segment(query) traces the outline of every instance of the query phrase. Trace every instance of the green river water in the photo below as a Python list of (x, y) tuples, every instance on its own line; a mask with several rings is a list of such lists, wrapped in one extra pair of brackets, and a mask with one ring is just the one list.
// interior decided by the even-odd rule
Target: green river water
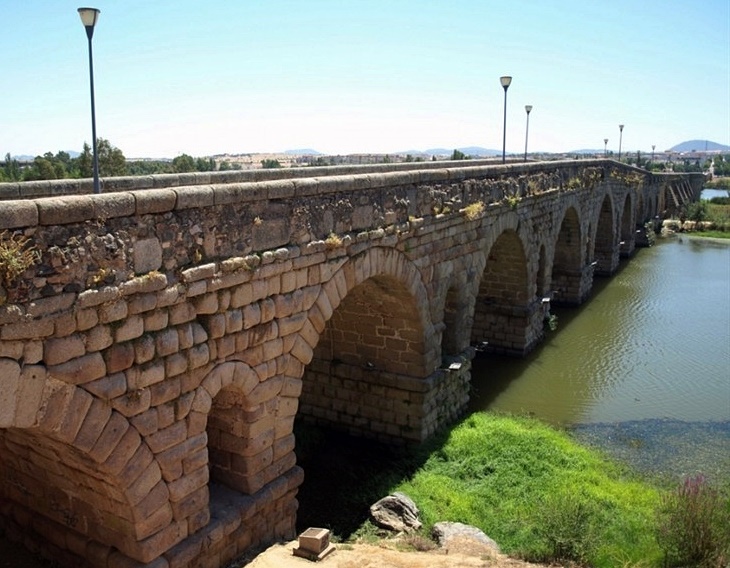
[(523, 360), (491, 356), (478, 357), (474, 362), (470, 411), (487, 410), (533, 415), (552, 424), (575, 429), (581, 439), (604, 448), (647, 472), (683, 474), (698, 469), (728, 473), (730, 450), (730, 241), (682, 236), (659, 239), (654, 247), (638, 250), (630, 260), (623, 261), (615, 276), (595, 280), (592, 295), (581, 307), (554, 309), (559, 325), (533, 353)]

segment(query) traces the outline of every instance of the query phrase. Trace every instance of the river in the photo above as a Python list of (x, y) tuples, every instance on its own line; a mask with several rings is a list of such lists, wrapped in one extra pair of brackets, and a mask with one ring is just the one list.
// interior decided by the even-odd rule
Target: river
[[(615, 432), (633, 432), (629, 437), (641, 446), (660, 441), (652, 436), (694, 432), (686, 444), (709, 443), (712, 453), (723, 452), (730, 456), (730, 241), (678, 236), (659, 239), (654, 247), (638, 250), (631, 259), (622, 261), (618, 272), (609, 278), (596, 278), (591, 296), (581, 307), (553, 309), (558, 318), (558, 330), (548, 333), (545, 342), (523, 360), (494, 356), (479, 356), (474, 363), (470, 411), (489, 410), (531, 415), (556, 425), (574, 428), (594, 442), (618, 437)], [(718, 470), (730, 465), (721, 455), (706, 467)], [(662, 462), (657, 469), (672, 467)]]

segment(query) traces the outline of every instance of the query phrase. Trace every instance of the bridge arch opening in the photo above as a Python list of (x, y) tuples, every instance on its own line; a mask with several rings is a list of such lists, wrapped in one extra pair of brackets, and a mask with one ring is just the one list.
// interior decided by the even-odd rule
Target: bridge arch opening
[[(618, 264), (618, 253), (614, 225), (614, 215), (612, 203), (609, 195), (605, 195), (598, 216), (595, 235), (593, 257), (596, 263), (594, 270), (594, 274), (603, 276), (612, 274), (615, 270)], [(587, 259), (591, 258), (590, 251), (587, 251)]]
[(553, 259), (552, 280), (551, 288), (554, 292), (554, 302), (561, 304), (578, 305), (583, 301), (589, 292), (592, 281), (592, 268), (585, 265), (582, 244), (583, 237), (579, 215), (574, 207), (569, 207), (564, 214), (557, 237)]
[(489, 251), (479, 285), (478, 295), (475, 304), (471, 339), (474, 344), (489, 352), (522, 356), (527, 353), (542, 336), (542, 314), (541, 305), (531, 288), (532, 279), (528, 279), (528, 264), (523, 244), (516, 230), (509, 229), (501, 233)]
[(620, 226), (620, 233), (619, 252), (621, 257), (627, 258), (634, 252), (636, 240), (636, 232), (635, 228), (636, 224), (632, 196), (631, 192), (626, 194), (623, 205)]
[(173, 515), (167, 486), (151, 450), (128, 420), (106, 402), (94, 398), (85, 389), (48, 378), (42, 373), (48, 388), (34, 394), (25, 388), (18, 389), (15, 407), (26, 411), (35, 407), (35, 411), (22, 417), (17, 414), (14, 421), (0, 429), (0, 499), (3, 503), (2, 527), (13, 539), (28, 543), (37, 542), (33, 549), (63, 565), (84, 565), (91, 558), (99, 560), (113, 555), (148, 563), (158, 554), (147, 543), (172, 522)]
[(413, 438), (416, 433), (407, 431), (416, 427), (415, 416), (410, 416), (412, 407), (418, 406), (418, 381), (429, 375), (426, 363), (425, 331), (417, 302), (407, 287), (395, 277), (381, 274), (369, 278), (348, 291), (326, 324), (314, 351), (312, 361), (305, 369), (301, 399), (301, 413), (306, 419), (322, 425), (343, 429), (353, 435), (378, 438)]

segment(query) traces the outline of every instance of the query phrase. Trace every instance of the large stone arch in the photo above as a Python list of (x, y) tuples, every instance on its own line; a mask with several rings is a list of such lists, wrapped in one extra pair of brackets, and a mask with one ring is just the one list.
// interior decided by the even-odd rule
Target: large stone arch
[(472, 343), (484, 345), (489, 351), (518, 355), (523, 355), (532, 349), (542, 336), (542, 319), (541, 302), (537, 300), (534, 290), (535, 282), (529, 276), (529, 265), (525, 247), (516, 229), (508, 228), (501, 232), (490, 248), (479, 283), (478, 295), (474, 306), (474, 322), (472, 328)]
[(20, 530), (39, 535), (57, 547), (59, 553), (80, 559), (122, 556), (147, 563), (158, 556), (161, 537), (172, 545), (186, 537), (184, 531), (174, 524), (168, 489), (152, 451), (137, 430), (122, 413), (84, 388), (48, 376), (43, 365), (20, 366), (15, 360), (0, 359), (0, 373), (6, 388), (1, 404), (0, 457), (0, 494), (14, 514), (4, 517), (14, 519)]
[(616, 269), (618, 265), (618, 251), (616, 234), (614, 207), (611, 195), (607, 193), (601, 201), (601, 205), (597, 215), (595, 226), (595, 233), (593, 239), (593, 254), (592, 258), (589, 251), (588, 259), (595, 259), (595, 266), (594, 273), (601, 276), (611, 275)]
[(619, 227), (619, 253), (621, 257), (627, 258), (631, 256), (635, 250), (636, 242), (637, 225), (636, 220), (636, 212), (634, 206), (634, 198), (633, 193), (629, 190), (624, 198), (621, 213)]
[[(439, 369), (441, 363), (440, 332), (431, 322), (428, 292), (417, 269), (405, 255), (394, 249), (372, 248), (345, 262), (322, 287), (322, 291), (310, 310), (309, 326), (314, 333), (307, 333), (306, 325), (302, 337), (308, 336), (309, 351), (299, 356), (302, 363), (308, 365), (304, 374), (301, 413), (305, 419), (347, 430), (353, 434), (377, 438), (388, 441), (421, 440), (458, 415), (466, 404), (470, 361), (466, 361), (456, 374)], [(438, 396), (443, 402), (442, 408), (435, 408), (431, 401)]]
[(589, 293), (592, 283), (593, 270), (590, 264), (586, 263), (584, 252), (584, 235), (577, 206), (570, 204), (564, 211), (555, 240), (552, 267), (551, 287), (553, 292), (553, 298), (556, 303), (576, 305), (582, 303)]

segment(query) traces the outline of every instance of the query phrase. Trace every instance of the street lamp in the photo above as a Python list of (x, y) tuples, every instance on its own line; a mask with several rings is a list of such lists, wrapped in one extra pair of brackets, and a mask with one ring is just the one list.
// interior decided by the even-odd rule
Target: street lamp
[(502, 163), (505, 163), (506, 159), (506, 114), (507, 94), (507, 90), (511, 83), (512, 77), (510, 76), (500, 76), (500, 82), (504, 90), (504, 109), (503, 132), (503, 150)]
[(619, 125), (620, 133), (620, 138), (619, 145), (618, 158), (619, 162), (621, 159), (621, 154), (622, 138), (622, 134), (624, 126), (625, 125), (621, 124)]
[(604, 157), (608, 156), (607, 155), (607, 148), (608, 138), (604, 138)]
[(78, 10), (81, 20), (86, 30), (88, 41), (89, 64), (90, 80), (91, 106), (92, 133), (93, 149), (93, 191), (97, 194), (101, 192), (99, 178), (97, 143), (95, 116), (94, 83), (93, 72), (92, 40), (95, 25), (100, 13), (100, 9), (86, 7), (78, 8)]
[(526, 117), (526, 128), (525, 145), (525, 149), (524, 160), (526, 163), (527, 159), (528, 138), (529, 130), (529, 116), (532, 109), (532, 105), (525, 105)]
[(654, 153), (656, 145), (652, 145), (652, 151), (651, 160), (652, 164), (654, 160)]

